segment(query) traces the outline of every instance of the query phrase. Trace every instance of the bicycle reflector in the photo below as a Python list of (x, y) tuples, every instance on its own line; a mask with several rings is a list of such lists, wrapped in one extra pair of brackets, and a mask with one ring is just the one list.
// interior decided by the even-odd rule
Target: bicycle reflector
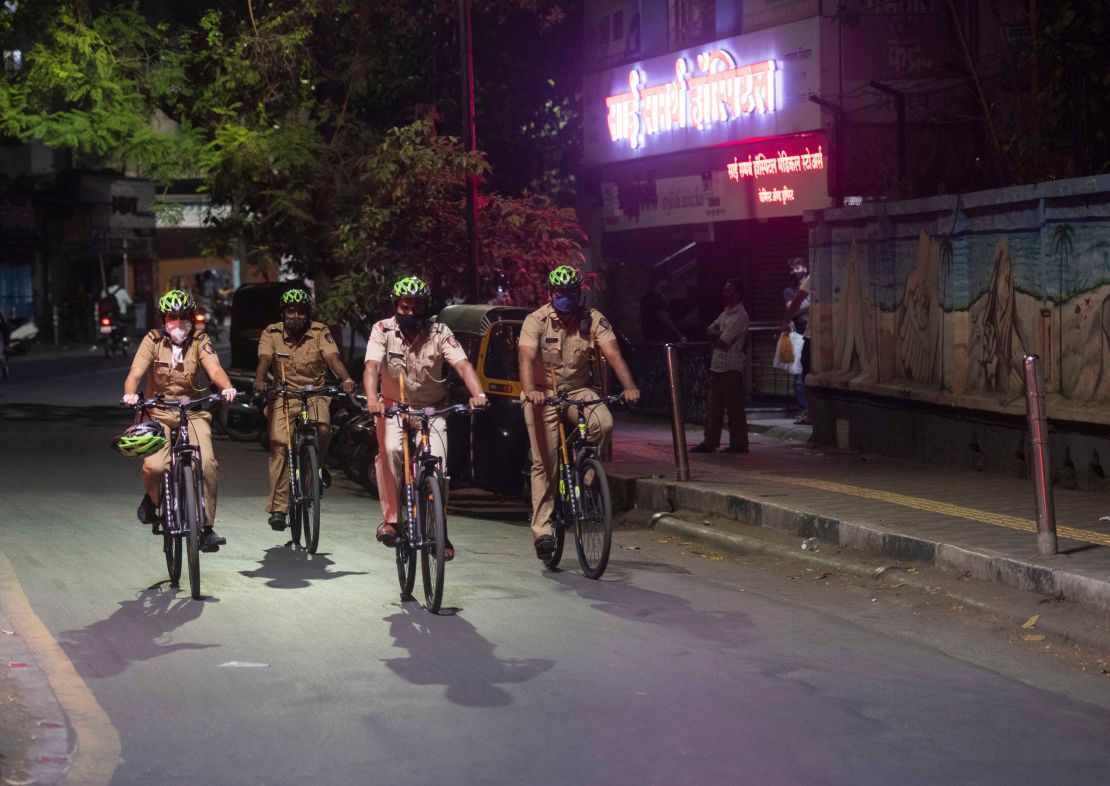
[(164, 431), (160, 423), (154, 420), (146, 420), (131, 426), (121, 435), (113, 441), (113, 447), (123, 455), (131, 457), (144, 457), (152, 454), (162, 449), (166, 443)]
[(101, 325), (107, 326), (111, 324), (111, 319), (107, 317), (103, 317), (100, 321)]

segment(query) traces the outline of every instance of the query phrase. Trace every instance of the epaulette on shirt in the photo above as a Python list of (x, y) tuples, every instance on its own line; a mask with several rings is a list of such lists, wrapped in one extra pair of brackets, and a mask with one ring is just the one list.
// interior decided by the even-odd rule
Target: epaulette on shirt
[(277, 325), (273, 325), (267, 328), (267, 332), (272, 333), (281, 334), (283, 331), (282, 327)]

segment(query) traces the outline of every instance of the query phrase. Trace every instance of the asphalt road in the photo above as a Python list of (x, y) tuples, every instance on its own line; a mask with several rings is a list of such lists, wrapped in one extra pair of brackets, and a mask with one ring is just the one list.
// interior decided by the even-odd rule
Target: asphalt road
[[(219, 554), (202, 557), (204, 602), (166, 587), (159, 541), (133, 518), (139, 496), (138, 463), (114, 454), (108, 444), (126, 418), (62, 406), (114, 394), (122, 377), (87, 361), (58, 361), (22, 388), (0, 391), (0, 542), (36, 615), (59, 643), (121, 741), (112, 784), (595, 783), (907, 784), (1051, 782), (1110, 783), (1110, 691), (1105, 677), (1091, 675), (941, 614), (920, 614), (864, 588), (694, 554), (643, 530), (619, 530), (610, 569), (601, 582), (584, 579), (571, 559), (565, 572), (546, 573), (532, 554), (525, 510), (473, 497), (460, 500), (449, 520), (458, 556), (448, 567), (444, 617), (399, 600), (391, 553), (373, 542), (377, 503), (342, 479), (325, 497), (321, 553), (314, 557), (289, 548), (264, 524), (265, 456), (257, 446), (217, 441), (222, 480), (217, 525), (230, 542)], [(10, 404), (54, 391), (49, 409)]]

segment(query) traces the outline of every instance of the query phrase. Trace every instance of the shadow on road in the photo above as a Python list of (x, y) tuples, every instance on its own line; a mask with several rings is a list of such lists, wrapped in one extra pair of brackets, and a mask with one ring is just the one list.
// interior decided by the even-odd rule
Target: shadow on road
[(409, 657), (383, 660), (385, 664), (399, 676), (415, 685), (442, 685), (446, 687), (445, 697), (454, 704), (475, 707), (500, 707), (512, 704), (512, 696), (501, 685), (527, 682), (550, 669), (556, 661), (545, 659), (500, 659), (494, 653), (496, 646), (480, 635), (472, 624), (460, 616), (438, 617), (427, 612), (416, 603), (405, 603), (398, 612), (386, 618), (396, 646), (409, 651)]
[(325, 553), (312, 554), (289, 543), (283, 546), (275, 546), (266, 550), (258, 568), (250, 571), (240, 571), (241, 575), (251, 578), (267, 578), (266, 586), (281, 589), (295, 589), (309, 587), (312, 580), (329, 580), (352, 575), (366, 575), (366, 572), (346, 571), (329, 571), (329, 567), (335, 564)]
[(633, 584), (624, 570), (611, 568), (602, 580), (590, 580), (579, 574), (559, 571), (543, 573), (544, 578), (559, 585), (561, 589), (591, 601), (594, 609), (629, 621), (647, 623), (681, 631), (691, 636), (715, 642), (727, 649), (737, 648), (750, 643), (751, 637), (747, 631), (753, 627), (750, 616), (741, 612), (723, 611), (702, 611), (695, 608), (687, 598), (647, 589)]
[(82, 628), (62, 632), (59, 638), (60, 644), (83, 677), (109, 677), (122, 673), (130, 663), (144, 661), (182, 650), (197, 650), (220, 646), (216, 644), (174, 641), (167, 634), (199, 617), (207, 604), (192, 601), (187, 590), (173, 590), (163, 583), (140, 592), (135, 600), (123, 601), (111, 616)]

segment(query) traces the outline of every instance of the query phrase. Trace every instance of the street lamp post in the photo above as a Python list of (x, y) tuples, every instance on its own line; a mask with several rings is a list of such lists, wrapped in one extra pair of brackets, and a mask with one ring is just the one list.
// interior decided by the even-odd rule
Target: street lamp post
[[(477, 148), (476, 142), (472, 32), (472, 0), (459, 0), (459, 16), (460, 46), (464, 142), (467, 151), (474, 152)], [(479, 303), (481, 289), (478, 201), (477, 174), (468, 174), (467, 179), (466, 212), (469, 252), (468, 257), (471, 276), (472, 298), (474, 303)]]

